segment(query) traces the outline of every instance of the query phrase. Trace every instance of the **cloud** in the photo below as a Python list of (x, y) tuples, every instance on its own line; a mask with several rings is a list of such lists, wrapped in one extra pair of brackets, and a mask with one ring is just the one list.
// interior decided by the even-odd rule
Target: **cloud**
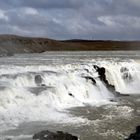
[(0, 34), (6, 33), (30, 36), (42, 36), (49, 37), (57, 39), (68, 39), (75, 38), (90, 39), (94, 37), (94, 39), (140, 39), (140, 15), (139, 17), (140, 9), (140, 4), (139, 0), (79, 0), (22, 0), (1, 0), (0, 11)]
[(6, 21), (8, 21), (8, 17), (6, 16), (4, 11), (2, 10), (0, 10), (0, 20), (3, 21), (1, 20)]
[(30, 15), (38, 15), (38, 11), (36, 9), (32, 8), (24, 8), (23, 11), (25, 14)]
[(83, 6), (84, 2), (85, 4), (84, 0), (59, 0), (61, 1), (55, 0), (7, 0), (7, 2), (6, 2), (3, 0), (2, 0), (4, 4), (5, 3), (12, 5), (10, 6), (19, 7), (25, 7), (40, 8), (45, 8), (43, 9), (49, 8), (47, 9), (56, 8), (77, 8)]
[(117, 29), (122, 28), (129, 28), (131, 25), (131, 28), (134, 28), (139, 29), (140, 25), (140, 17), (128, 16), (124, 15), (120, 15), (118, 16), (104, 16), (98, 17), (98, 20), (104, 24), (106, 26), (113, 27), (117, 27)]
[(128, 0), (131, 4), (137, 7), (140, 7), (140, 1), (138, 0)]

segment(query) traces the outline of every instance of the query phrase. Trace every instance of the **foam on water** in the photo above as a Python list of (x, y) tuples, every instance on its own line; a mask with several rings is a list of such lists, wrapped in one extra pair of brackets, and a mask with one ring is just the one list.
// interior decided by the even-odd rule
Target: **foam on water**
[[(84, 106), (98, 106), (111, 103), (110, 100), (114, 99), (115, 97), (100, 79), (98, 73), (92, 65), (97, 65), (106, 69), (106, 75), (107, 79), (111, 85), (114, 85), (116, 90), (124, 94), (128, 93), (131, 94), (135, 93), (139, 93), (140, 87), (137, 85), (140, 81), (140, 65), (133, 61), (121, 61), (116, 59), (112, 60), (95, 60), (95, 59), (85, 63), (83, 62), (81, 63), (51, 66), (52, 65), (34, 65), (30, 66), (2, 65), (0, 67), (0, 125), (4, 127), (11, 126), (17, 126), (19, 123), (31, 121), (50, 121), (63, 122), (61, 123), (68, 122), (87, 122), (89, 120), (77, 117), (73, 117), (64, 110), (71, 107)], [(96, 80), (96, 84), (90, 79), (86, 79), (85, 77), (91, 77)]]
[(118, 62), (114, 61), (113, 63), (105, 65), (106, 71), (107, 69), (106, 75), (108, 80), (110, 84), (114, 85), (116, 90), (117, 91), (123, 94), (139, 94), (140, 88), (139, 84), (140, 80), (140, 64), (135, 62), (136, 61), (131, 60), (131, 62), (129, 59), (128, 61)]

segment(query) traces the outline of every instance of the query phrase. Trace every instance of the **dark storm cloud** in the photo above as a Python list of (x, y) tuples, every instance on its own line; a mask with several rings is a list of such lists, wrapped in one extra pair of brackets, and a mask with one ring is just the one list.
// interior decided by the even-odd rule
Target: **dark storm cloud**
[(91, 39), (91, 38), (98, 39), (140, 39), (140, 0), (1, 0), (0, 9), (0, 33), (25, 35), (32, 36), (45, 36), (58, 39), (78, 38)]

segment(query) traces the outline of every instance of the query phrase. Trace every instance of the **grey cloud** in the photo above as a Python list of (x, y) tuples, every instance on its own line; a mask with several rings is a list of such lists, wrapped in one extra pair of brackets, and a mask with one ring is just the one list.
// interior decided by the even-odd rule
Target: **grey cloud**
[[(9, 4), (15, 7), (21, 7), (26, 6), (24, 7), (28, 6), (26, 7), (41, 8), (47, 9), (54, 8), (77, 8), (83, 6), (84, 3), (86, 3), (82, 0), (12, 0), (14, 1), (10, 0), (7, 0), (7, 4)], [(5, 3), (4, 0), (2, 0), (3, 2), (4, 3)]]
[(58, 39), (66, 39), (75, 38), (90, 39), (93, 37), (96, 39), (140, 39), (140, 14), (139, 16), (140, 10), (140, 4), (139, 0), (6, 0), (1, 0), (0, 11), (0, 33), (7, 33), (23, 35), (32, 36), (45, 36)]

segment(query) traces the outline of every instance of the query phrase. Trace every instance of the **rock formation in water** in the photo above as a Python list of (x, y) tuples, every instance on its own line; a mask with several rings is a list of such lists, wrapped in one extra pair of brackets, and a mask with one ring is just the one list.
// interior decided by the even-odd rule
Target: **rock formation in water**
[(47, 130), (43, 130), (45, 131), (42, 131), (38, 133), (34, 134), (33, 139), (38, 140), (78, 140), (78, 137), (72, 135), (67, 133), (61, 132), (63, 131), (51, 132)]
[(42, 79), (41, 75), (35, 75), (35, 82), (39, 87), (42, 83), (43, 79)]
[(137, 126), (136, 128), (136, 132), (131, 134), (130, 135), (127, 139), (124, 140), (140, 140), (140, 126)]
[(83, 77), (87, 80), (90, 80), (94, 86), (96, 83), (96, 81), (93, 77), (89, 76), (85, 76)]
[(95, 65), (93, 66), (96, 71), (98, 72), (99, 78), (105, 85), (108, 89), (110, 91), (116, 95), (120, 95), (120, 93), (115, 90), (115, 86), (110, 84), (109, 83), (107, 79), (106, 78), (106, 71), (104, 67), (102, 67), (100, 68), (99, 66)]

